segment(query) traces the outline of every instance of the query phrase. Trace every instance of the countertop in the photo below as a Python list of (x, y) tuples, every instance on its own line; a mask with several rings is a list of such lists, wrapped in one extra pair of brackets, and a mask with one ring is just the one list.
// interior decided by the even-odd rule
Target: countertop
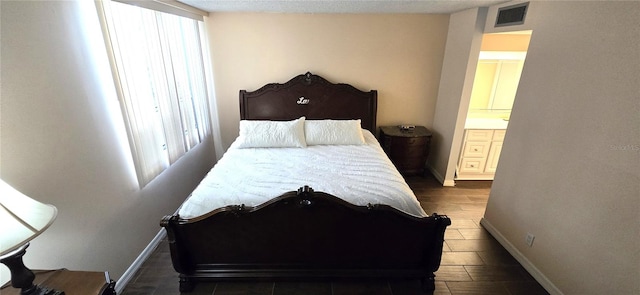
[(507, 129), (508, 121), (503, 119), (480, 118), (467, 118), (465, 124), (465, 129)]

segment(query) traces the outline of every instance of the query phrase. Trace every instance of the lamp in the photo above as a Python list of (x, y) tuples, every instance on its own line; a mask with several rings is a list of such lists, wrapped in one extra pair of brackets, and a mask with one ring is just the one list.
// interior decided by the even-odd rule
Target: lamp
[(35, 277), (34, 273), (25, 266), (22, 260), (30, 241), (36, 237), (50, 226), (53, 222), (57, 214), (57, 210), (55, 206), (41, 203), (28, 197), (15, 189), (0, 179), (0, 262), (6, 265), (9, 269), (11, 273), (11, 285), (15, 288), (21, 288), (21, 295), (62, 295), (64, 292), (53, 290), (40, 286), (34, 285), (33, 281)]

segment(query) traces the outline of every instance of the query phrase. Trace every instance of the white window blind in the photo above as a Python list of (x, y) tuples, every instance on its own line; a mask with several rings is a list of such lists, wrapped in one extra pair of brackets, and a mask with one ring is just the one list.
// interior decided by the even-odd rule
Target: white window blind
[(202, 21), (121, 3), (104, 1), (103, 24), (106, 28), (107, 45), (111, 53), (115, 79), (129, 136), (139, 182), (141, 187), (145, 185), (205, 138), (210, 132), (209, 112), (206, 82), (201, 41)]

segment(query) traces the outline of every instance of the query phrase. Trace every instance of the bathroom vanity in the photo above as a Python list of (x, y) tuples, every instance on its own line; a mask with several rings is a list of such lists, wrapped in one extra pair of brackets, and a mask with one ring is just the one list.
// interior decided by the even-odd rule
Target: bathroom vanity
[(508, 121), (501, 119), (466, 119), (464, 138), (460, 154), (456, 172), (456, 180), (493, 180), (498, 163), (503, 142), (506, 132)]

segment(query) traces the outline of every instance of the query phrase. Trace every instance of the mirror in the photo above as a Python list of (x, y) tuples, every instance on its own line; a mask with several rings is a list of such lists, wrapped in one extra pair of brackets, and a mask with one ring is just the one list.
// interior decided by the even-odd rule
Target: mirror
[(484, 113), (488, 112), (499, 113), (510, 113), (515, 97), (526, 54), (525, 52), (481, 51), (476, 71), (469, 109), (469, 113)]

